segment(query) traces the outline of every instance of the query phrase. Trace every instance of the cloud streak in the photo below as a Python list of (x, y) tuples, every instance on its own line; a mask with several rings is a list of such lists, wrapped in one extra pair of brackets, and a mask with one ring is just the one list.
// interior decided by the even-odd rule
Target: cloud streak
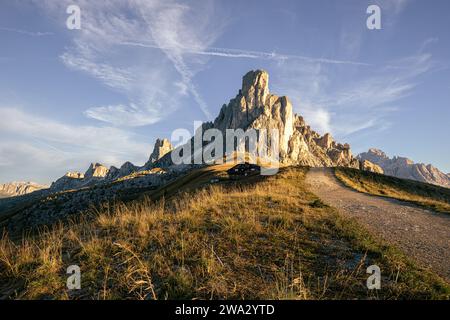
[(51, 36), (55, 34), (51, 32), (36, 32), (24, 30), (13, 28), (4, 27), (0, 27), (0, 31), (11, 32), (18, 34), (34, 37), (38, 37)]
[[(357, 71), (353, 70), (353, 77), (346, 79), (332, 66), (326, 66), (322, 63), (292, 62), (286, 62), (279, 65), (279, 70), (277, 90), (286, 94), (291, 97), (297, 109), (313, 127), (318, 129), (320, 133), (330, 132), (339, 137), (344, 138), (368, 129), (385, 129), (389, 122), (385, 120), (389, 114), (398, 110), (400, 100), (413, 94), (415, 89), (420, 82), (420, 77), (430, 72), (436, 67), (431, 55), (420, 50), (417, 54), (390, 62), (383, 67), (370, 67), (366, 69)], [(336, 77), (340, 82), (333, 81)]]

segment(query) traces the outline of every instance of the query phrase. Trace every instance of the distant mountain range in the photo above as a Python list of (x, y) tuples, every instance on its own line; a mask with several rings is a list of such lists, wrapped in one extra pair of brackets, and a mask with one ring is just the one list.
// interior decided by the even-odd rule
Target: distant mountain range
[(408, 158), (396, 156), (392, 158), (390, 158), (382, 151), (378, 149), (371, 149), (367, 152), (357, 155), (357, 159), (361, 161), (368, 161), (380, 167), (385, 175), (406, 179), (414, 180), (442, 186), (446, 187), (450, 187), (450, 174), (446, 174), (430, 164), (416, 163)]
[(19, 196), (31, 193), (35, 191), (48, 188), (48, 186), (42, 185), (36, 184), (38, 183), (28, 182), (9, 182), (11, 183), (0, 184), (0, 198), (3, 198)]

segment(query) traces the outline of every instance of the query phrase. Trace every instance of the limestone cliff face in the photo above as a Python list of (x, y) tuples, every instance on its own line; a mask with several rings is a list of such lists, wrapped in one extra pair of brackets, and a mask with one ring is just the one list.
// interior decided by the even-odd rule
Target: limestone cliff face
[(155, 143), (153, 150), (148, 161), (144, 166), (147, 169), (151, 167), (153, 163), (154, 163), (162, 158), (174, 149), (172, 145), (168, 139), (160, 139), (158, 138)]
[(107, 176), (109, 169), (102, 165), (98, 163), (92, 163), (84, 175), (85, 180), (86, 179), (99, 178), (104, 178)]
[(450, 177), (439, 170), (430, 164), (426, 165), (422, 163), (415, 163), (410, 159), (402, 157), (397, 157), (389, 158), (383, 151), (376, 149), (370, 149), (369, 151), (358, 155), (358, 159), (362, 161), (367, 160), (381, 167), (386, 175), (388, 175), (400, 178), (415, 180), (446, 187), (450, 187)]

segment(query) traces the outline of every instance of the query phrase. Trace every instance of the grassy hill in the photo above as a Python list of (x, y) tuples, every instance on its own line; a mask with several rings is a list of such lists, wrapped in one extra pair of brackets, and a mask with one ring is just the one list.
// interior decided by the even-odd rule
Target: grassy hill
[[(58, 225), (19, 242), (13, 242), (5, 235), (0, 241), (0, 299), (277, 299), (368, 299), (449, 299), (450, 287), (434, 274), (417, 266), (396, 250), (375, 239), (353, 220), (345, 219), (307, 190), (304, 182), (307, 168), (283, 168), (278, 175), (264, 178), (257, 176), (231, 178), (226, 173), (227, 165), (209, 167), (194, 171), (162, 188), (148, 193), (141, 199), (125, 204), (108, 205), (98, 210), (93, 210), (81, 221)], [(376, 263), (382, 270), (382, 290), (369, 292), (366, 287), (366, 267)], [(69, 292), (66, 287), (66, 268), (73, 263), (81, 267), (82, 290)]]
[(440, 212), (446, 213), (450, 213), (450, 189), (429, 184), (411, 180), (401, 179), (371, 172), (347, 168), (335, 168), (335, 174), (338, 179), (347, 186), (361, 192), (375, 195), (388, 197), (404, 201), (408, 201), (420, 206)]

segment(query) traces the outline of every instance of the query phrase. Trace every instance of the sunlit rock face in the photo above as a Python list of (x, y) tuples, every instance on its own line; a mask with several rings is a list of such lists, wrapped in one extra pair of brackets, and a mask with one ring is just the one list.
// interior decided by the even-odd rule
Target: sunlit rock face
[(151, 163), (153, 163), (157, 161), (162, 158), (162, 157), (174, 149), (172, 145), (168, 139), (157, 139), (155, 143), (153, 151), (150, 156), (149, 161)]
[(85, 180), (86, 179), (97, 178), (103, 178), (107, 176), (109, 169), (106, 167), (98, 163), (92, 163), (84, 175)]
[(384, 174), (384, 170), (378, 165), (371, 162), (367, 160), (362, 160), (364, 161), (360, 161), (360, 169), (366, 171), (374, 172), (375, 173)]
[(94, 185), (95, 184), (104, 180), (107, 176), (109, 172), (108, 168), (98, 163), (92, 163), (84, 174), (77, 172), (67, 172), (64, 176), (53, 182), (50, 188), (50, 192), (58, 192), (68, 190), (73, 190)]
[(302, 117), (293, 113), (293, 107), (288, 97), (271, 94), (269, 88), (269, 74), (264, 70), (249, 71), (243, 78), (242, 88), (236, 96), (228, 104), (223, 106), (218, 116), (213, 123), (213, 127), (225, 132), (226, 129), (277, 129), (279, 133), (279, 157), (281, 162), (287, 164), (296, 164), (314, 166), (345, 166), (358, 167), (358, 162), (351, 154), (349, 145), (336, 143), (329, 133), (322, 136), (315, 132), (307, 125)]

